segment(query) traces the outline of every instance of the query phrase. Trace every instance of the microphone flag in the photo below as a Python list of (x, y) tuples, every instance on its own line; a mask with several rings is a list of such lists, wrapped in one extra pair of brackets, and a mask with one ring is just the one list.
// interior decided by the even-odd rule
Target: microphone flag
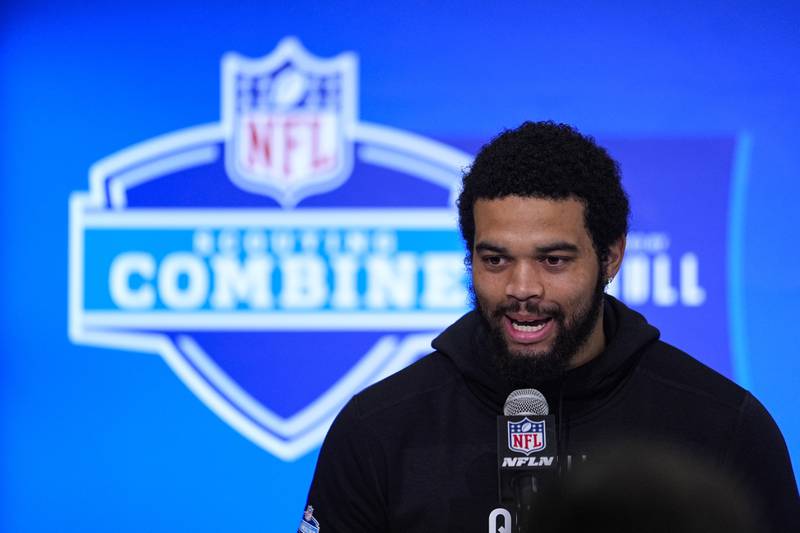
[(541, 415), (522, 414), (514, 416), (497, 416), (497, 452), (499, 484), (499, 495), (501, 503), (514, 503), (514, 482), (523, 478), (534, 479), (536, 483), (543, 483), (555, 476), (557, 469), (557, 456), (555, 424), (555, 415)]

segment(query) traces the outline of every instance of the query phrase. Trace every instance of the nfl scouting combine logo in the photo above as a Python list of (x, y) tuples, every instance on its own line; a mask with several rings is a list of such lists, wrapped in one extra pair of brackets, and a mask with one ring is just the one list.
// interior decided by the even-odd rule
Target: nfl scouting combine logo
[(232, 53), (222, 58), (222, 123), (199, 125), (151, 139), (103, 159), (92, 166), (88, 192), (75, 192), (70, 199), (69, 334), (74, 343), (159, 354), (202, 402), (243, 435), (280, 458), (291, 461), (319, 445), (336, 413), (355, 391), (403, 367), (429, 350), (430, 338), (467, 309), (462, 247), (453, 204), (462, 169), (471, 161), (466, 153), (432, 140), (392, 128), (358, 121), (357, 57), (349, 52), (327, 60), (311, 56), (296, 39), (287, 38), (267, 57), (252, 60)]

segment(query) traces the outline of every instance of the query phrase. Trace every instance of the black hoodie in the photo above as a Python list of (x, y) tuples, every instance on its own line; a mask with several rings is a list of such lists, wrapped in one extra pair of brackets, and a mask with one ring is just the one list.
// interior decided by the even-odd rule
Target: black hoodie
[[(496, 420), (512, 387), (497, 374), (491, 361), (489, 337), (479, 316), (473, 311), (460, 319), (433, 341), (435, 352), (354, 396), (337, 418), (323, 444), (308, 499), (321, 533), (431, 532), (435, 531), (486, 532), (490, 513), (498, 506)], [(748, 488), (764, 514), (764, 531), (799, 531), (797, 488), (783, 437), (764, 407), (750, 393), (681, 351), (659, 340), (659, 332), (640, 315), (607, 295), (604, 310), (605, 351), (589, 363), (567, 372), (559, 381), (539, 385), (558, 421), (560, 447), (570, 456), (591, 458), (594, 450), (608, 442), (624, 439), (646, 440), (691, 451), (734, 473)]]

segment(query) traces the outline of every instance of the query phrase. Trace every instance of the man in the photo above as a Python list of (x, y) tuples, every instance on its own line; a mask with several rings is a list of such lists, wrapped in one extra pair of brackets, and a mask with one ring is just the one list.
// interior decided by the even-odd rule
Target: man
[(761, 404), (746, 391), (679, 350), (658, 340), (659, 332), (641, 316), (603, 292), (606, 285), (618, 272), (624, 255), (629, 209), (617, 166), (604, 149), (570, 127), (547, 122), (522, 124), (518, 129), (504, 132), (483, 148), (464, 178), (459, 203), (460, 228), (467, 247), (467, 263), (471, 269), (475, 309), (455, 323), (432, 342), (436, 351), (406, 369), (356, 395), (337, 417), (323, 446), (308, 498), (321, 532), (486, 531), (490, 514), (499, 507), (496, 420), (510, 391), (531, 386), (543, 392), (557, 421), (560, 446), (568, 456), (591, 458), (609, 440), (649, 441), (687, 451), (734, 473), (759, 505), (765, 531), (793, 531), (797, 525), (798, 499), (794, 477), (780, 432)]

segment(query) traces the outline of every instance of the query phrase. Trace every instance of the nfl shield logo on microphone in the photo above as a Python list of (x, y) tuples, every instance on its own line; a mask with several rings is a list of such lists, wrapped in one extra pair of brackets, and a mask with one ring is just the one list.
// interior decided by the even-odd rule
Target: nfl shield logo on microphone
[(528, 455), (534, 452), (543, 450), (546, 446), (545, 421), (531, 421), (527, 417), (518, 422), (508, 421), (508, 446), (511, 451), (519, 452)]

